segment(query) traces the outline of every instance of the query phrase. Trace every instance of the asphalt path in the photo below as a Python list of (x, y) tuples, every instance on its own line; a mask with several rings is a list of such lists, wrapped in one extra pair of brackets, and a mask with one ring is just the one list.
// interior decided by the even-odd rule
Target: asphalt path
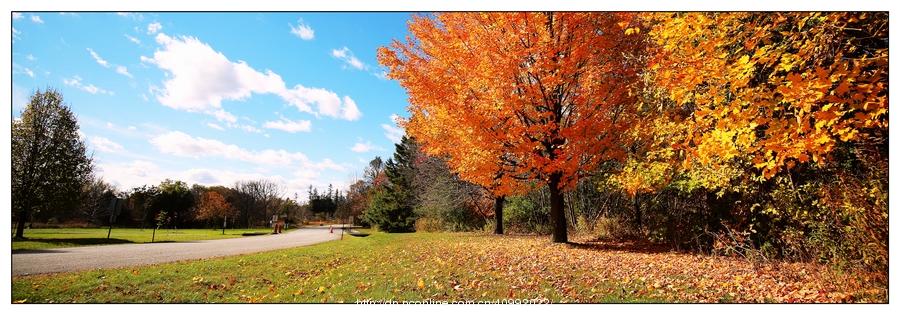
[(12, 255), (12, 276), (36, 274), (65, 272), (158, 264), (170, 262), (201, 259), (246, 254), (315, 244), (341, 238), (340, 226), (335, 226), (332, 234), (328, 226), (322, 227), (306, 227), (276, 235), (250, 236), (236, 238), (215, 240), (161, 243), (105, 245), (48, 249), (17, 252)]

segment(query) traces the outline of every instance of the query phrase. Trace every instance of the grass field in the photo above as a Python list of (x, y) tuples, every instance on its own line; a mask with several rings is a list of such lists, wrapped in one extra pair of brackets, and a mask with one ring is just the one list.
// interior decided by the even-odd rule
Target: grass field
[(433, 233), (393, 234), (375, 233), (367, 237), (356, 237), (305, 247), (232, 257), (131, 268), (48, 275), (16, 277), (12, 281), (12, 301), (20, 303), (72, 302), (258, 302), (280, 303), (303, 302), (354, 302), (367, 299), (401, 301), (494, 301), (509, 299), (560, 302), (887, 302), (887, 286), (862, 273), (843, 274), (810, 264), (786, 264), (757, 266), (740, 259), (656, 251), (600, 244), (570, 245), (552, 244), (544, 237)]
[[(25, 234), (26, 240), (12, 240), (12, 251), (95, 245), (133, 243), (149, 243), (153, 237), (153, 229), (113, 228), (109, 239), (107, 239), (108, 228), (47, 228), (45, 229), (26, 229)], [(161, 229), (156, 231), (155, 242), (170, 242), (217, 239), (241, 237), (246, 233), (270, 233), (271, 229), (227, 229), (224, 236), (221, 230), (203, 229)]]

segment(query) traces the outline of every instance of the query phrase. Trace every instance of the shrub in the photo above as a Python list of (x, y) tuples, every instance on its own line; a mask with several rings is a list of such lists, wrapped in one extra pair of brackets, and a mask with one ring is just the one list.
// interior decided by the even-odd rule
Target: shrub
[(549, 208), (544, 207), (540, 207), (530, 199), (526, 197), (509, 197), (504, 208), (504, 223), (509, 231), (520, 233), (529, 233), (548, 234), (551, 230), (549, 219)]

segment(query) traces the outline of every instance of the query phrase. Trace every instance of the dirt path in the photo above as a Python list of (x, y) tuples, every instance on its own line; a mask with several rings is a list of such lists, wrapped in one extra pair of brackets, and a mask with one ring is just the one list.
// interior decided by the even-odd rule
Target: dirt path
[(169, 243), (133, 244), (92, 246), (38, 250), (12, 254), (12, 275), (17, 276), (33, 274), (65, 272), (96, 269), (157, 264), (161, 263), (245, 254), (280, 249), (316, 244), (340, 238), (340, 230), (336, 228), (331, 234), (328, 227), (304, 228), (278, 235), (254, 236), (238, 238), (215, 240)]

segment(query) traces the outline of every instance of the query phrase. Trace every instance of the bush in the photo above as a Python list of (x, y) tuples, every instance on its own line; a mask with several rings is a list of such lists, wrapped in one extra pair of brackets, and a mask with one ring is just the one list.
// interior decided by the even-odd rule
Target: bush
[(549, 219), (549, 208), (541, 207), (527, 197), (514, 196), (506, 199), (506, 204), (504, 208), (504, 224), (509, 231), (517, 233), (526, 233), (549, 234), (551, 230)]

